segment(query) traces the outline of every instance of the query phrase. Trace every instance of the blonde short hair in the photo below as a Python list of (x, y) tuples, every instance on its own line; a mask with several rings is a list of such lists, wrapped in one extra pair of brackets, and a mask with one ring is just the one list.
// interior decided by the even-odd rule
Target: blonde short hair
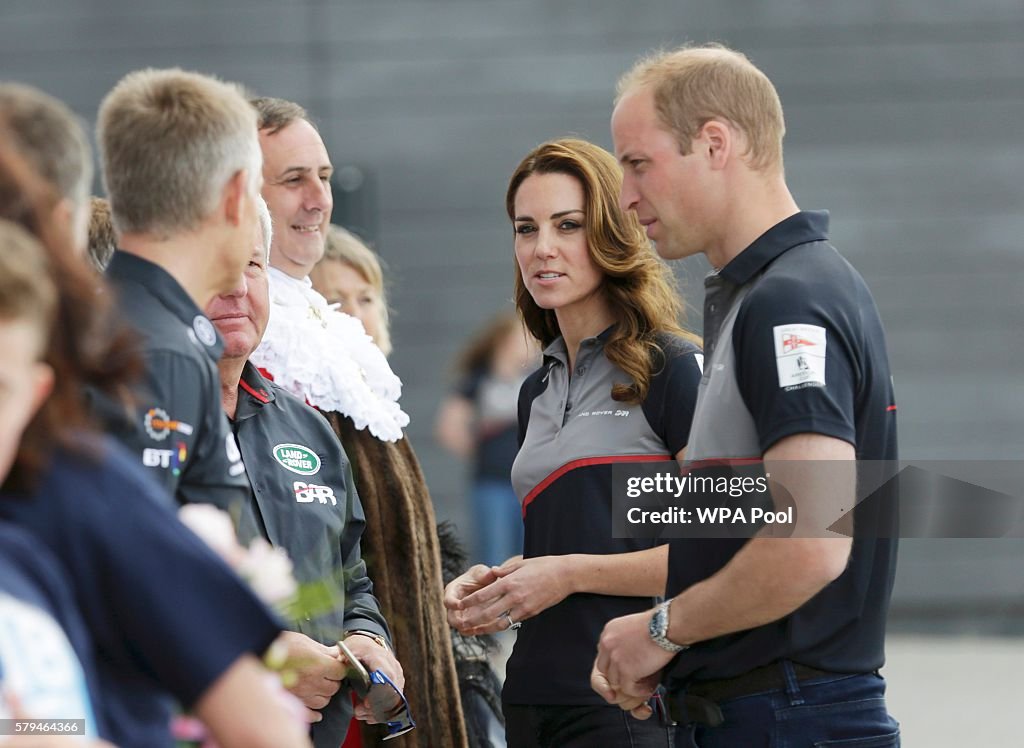
[(256, 114), (239, 87), (208, 76), (176, 69), (160, 70), (148, 69), (130, 73), (105, 97), (100, 108), (97, 128), (106, 190), (110, 199), (114, 224), (119, 233), (146, 233), (167, 236), (194, 229), (214, 210), (226, 183), (240, 170), (248, 172), (250, 193), (256, 195), (261, 178), (262, 158), (258, 140)]
[(90, 203), (90, 217), (88, 229), (87, 257), (97, 271), (102, 273), (112, 258), (118, 243), (112, 222), (109, 202), (104, 198), (92, 197)]
[(701, 127), (712, 119), (724, 120), (744, 132), (749, 146), (745, 156), (751, 168), (760, 171), (782, 170), (785, 126), (781, 103), (775, 88), (766, 75), (741, 53), (716, 44), (680, 48), (670, 52), (658, 52), (639, 61), (619, 80), (616, 103), (636, 88), (649, 87), (653, 93), (655, 108), (663, 125), (675, 135), (683, 154), (688, 154)]
[(388, 356), (392, 350), (389, 325), (389, 311), (386, 297), (382, 264), (378, 255), (353, 233), (338, 225), (331, 224), (326, 238), (324, 255), (320, 262), (332, 260), (347, 264), (360, 274), (378, 295), (380, 302), (380, 330), (376, 344)]

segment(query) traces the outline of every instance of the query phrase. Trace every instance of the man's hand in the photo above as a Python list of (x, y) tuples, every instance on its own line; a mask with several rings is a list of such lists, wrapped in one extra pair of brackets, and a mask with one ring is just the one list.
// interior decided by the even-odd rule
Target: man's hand
[(447, 610), (447, 618), (449, 625), (465, 635), (475, 635), (482, 632), (475, 631), (473, 626), (469, 626), (465, 622), (467, 616), (463, 609), (463, 600), (468, 596), (492, 584), (497, 578), (491, 567), (481, 564), (476, 564), (446, 586), (444, 596), (444, 604)]
[[(400, 690), (404, 689), (405, 682), (404, 675), (401, 665), (390, 650), (382, 646), (374, 639), (365, 635), (355, 633), (345, 638), (345, 644), (356, 658), (366, 667), (367, 671), (379, 670), (391, 680)], [(365, 699), (355, 706), (355, 718), (373, 724), (377, 722), (367, 700)], [(391, 708), (397, 707), (400, 701), (399, 696), (395, 694), (394, 702)], [(342, 655), (340, 661), (345, 662)]]
[(507, 611), (511, 619), (517, 622), (524, 621), (557, 604), (573, 593), (572, 581), (573, 577), (568, 556), (548, 556), (525, 559), (519, 556), (508, 560), (500, 566), (491, 568), (495, 581), (479, 590), (465, 596), (461, 601), (460, 631), (476, 634), (492, 633), (508, 628), (509, 622), (504, 615)]
[(277, 642), (285, 647), (286, 654), (284, 683), (287, 689), (302, 701), (309, 711), (308, 718), (314, 723), (322, 720), (319, 710), (323, 709), (338, 690), (347, 673), (347, 669), (336, 646), (326, 646), (298, 632), (284, 631), (278, 638)]
[(651, 710), (646, 705), (659, 683), (661, 671), (675, 656), (651, 641), (648, 626), (654, 610), (613, 619), (606, 624), (599, 640), (598, 653), (591, 675), (591, 686), (602, 698), (644, 720), (651, 715)]

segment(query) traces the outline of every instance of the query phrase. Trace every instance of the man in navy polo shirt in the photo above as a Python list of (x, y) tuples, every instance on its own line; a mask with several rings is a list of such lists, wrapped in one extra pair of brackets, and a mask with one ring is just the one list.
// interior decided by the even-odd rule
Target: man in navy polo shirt
[(676, 259), (704, 252), (714, 269), (705, 282), (705, 367), (687, 450), (689, 463), (760, 460), (774, 482), (790, 490), (798, 515), (821, 524), (787, 538), (674, 540), (670, 548), (666, 602), (651, 611), (615, 619), (604, 628), (592, 679), (596, 691), (626, 709), (637, 708), (661, 680), (668, 687), (673, 717), (688, 727), (679, 736), (682, 745), (768, 745), (768, 739), (802, 741), (873, 739), (872, 745), (899, 745), (899, 729), (884, 704), (884, 629), (895, 566), (896, 540), (859, 529), (854, 539), (826, 532), (831, 508), (855, 504), (856, 461), (897, 458), (895, 407), (881, 321), (865, 282), (827, 241), (828, 214), (800, 211), (786, 186), (782, 162), (783, 116), (777, 93), (768, 78), (741, 54), (716, 45), (683, 49), (641, 61), (621, 81), (611, 131), (625, 173), (621, 202), (636, 212), (662, 257)]
[(216, 363), (222, 351), (221, 339), (201, 309), (216, 295), (238, 286), (256, 239), (256, 201), (262, 181), (262, 162), (254, 111), (236, 87), (203, 75), (173, 69), (137, 71), (126, 76), (105, 98), (99, 111), (98, 130), (104, 180), (120, 242), (106, 273), (124, 318), (138, 329), (146, 367), (144, 389), (138, 395), (136, 412), (120, 423), (109, 403), (98, 402), (98, 409), (111, 430), (181, 503), (204, 502), (233, 512), (248, 506), (248, 485), (238, 448), (220, 406)]

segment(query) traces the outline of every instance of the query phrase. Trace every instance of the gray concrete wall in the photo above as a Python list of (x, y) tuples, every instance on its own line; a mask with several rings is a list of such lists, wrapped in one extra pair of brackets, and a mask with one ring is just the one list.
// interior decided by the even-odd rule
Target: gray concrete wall
[[(1019, 459), (1024, 453), (1024, 394), (1018, 373), (1024, 363), (1024, 251), (1024, 125), (1024, 6), (1017, 0), (873, 0), (857, 3), (630, 0), (378, 0), (370, 2), (307, 1), (4, 0), (0, 8), (0, 77), (30, 82), (64, 99), (91, 122), (102, 94), (135, 67), (180, 65), (240, 81), (256, 92), (296, 99), (316, 114), (336, 164), (357, 166), (365, 176), (364, 187), (340, 211), (370, 233), (390, 265), (396, 348), (393, 363), (406, 382), (405, 406), (414, 418), (409, 432), (424, 465), (441, 516), (463, 519), (461, 467), (432, 443), (431, 425), (450, 358), (474, 327), (510, 300), (511, 241), (502, 206), (506, 178), (521, 156), (537, 142), (572, 132), (609, 147), (608, 121), (615, 78), (642, 52), (687, 41), (720, 40), (744, 50), (777, 82), (789, 124), (786, 158), (790, 183), (801, 206), (832, 210), (834, 242), (868, 279), (886, 322), (899, 402), (902, 451), (908, 458)], [(1019, 571), (1024, 549), (1004, 541), (986, 546), (906, 544), (897, 601), (1024, 599)], [(680, 267), (692, 305), (700, 309), (702, 264), (698, 259)], [(939, 571), (952, 562), (969, 571), (955, 577)]]

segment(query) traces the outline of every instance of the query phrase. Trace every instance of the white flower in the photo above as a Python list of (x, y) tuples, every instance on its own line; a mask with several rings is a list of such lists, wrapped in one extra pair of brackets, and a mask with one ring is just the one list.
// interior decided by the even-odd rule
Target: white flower
[(237, 570), (240, 575), (249, 582), (254, 591), (263, 602), (271, 606), (281, 605), (294, 596), (297, 590), (297, 585), (293, 575), (293, 565), (284, 549), (272, 547), (264, 538), (258, 538), (252, 541)]
[(178, 511), (178, 518), (197, 535), (231, 567), (236, 568), (245, 554), (245, 550), (237, 541), (233, 522), (227, 513), (209, 504), (192, 503), (181, 506)]
[(237, 540), (232, 520), (226, 512), (207, 504), (187, 504), (178, 510), (180, 520), (193, 531), (233, 569), (251, 588), (260, 600), (269, 606), (280, 606), (290, 600), (298, 590), (293, 574), (293, 565), (284, 549), (272, 547), (264, 538), (255, 538), (246, 550)]

